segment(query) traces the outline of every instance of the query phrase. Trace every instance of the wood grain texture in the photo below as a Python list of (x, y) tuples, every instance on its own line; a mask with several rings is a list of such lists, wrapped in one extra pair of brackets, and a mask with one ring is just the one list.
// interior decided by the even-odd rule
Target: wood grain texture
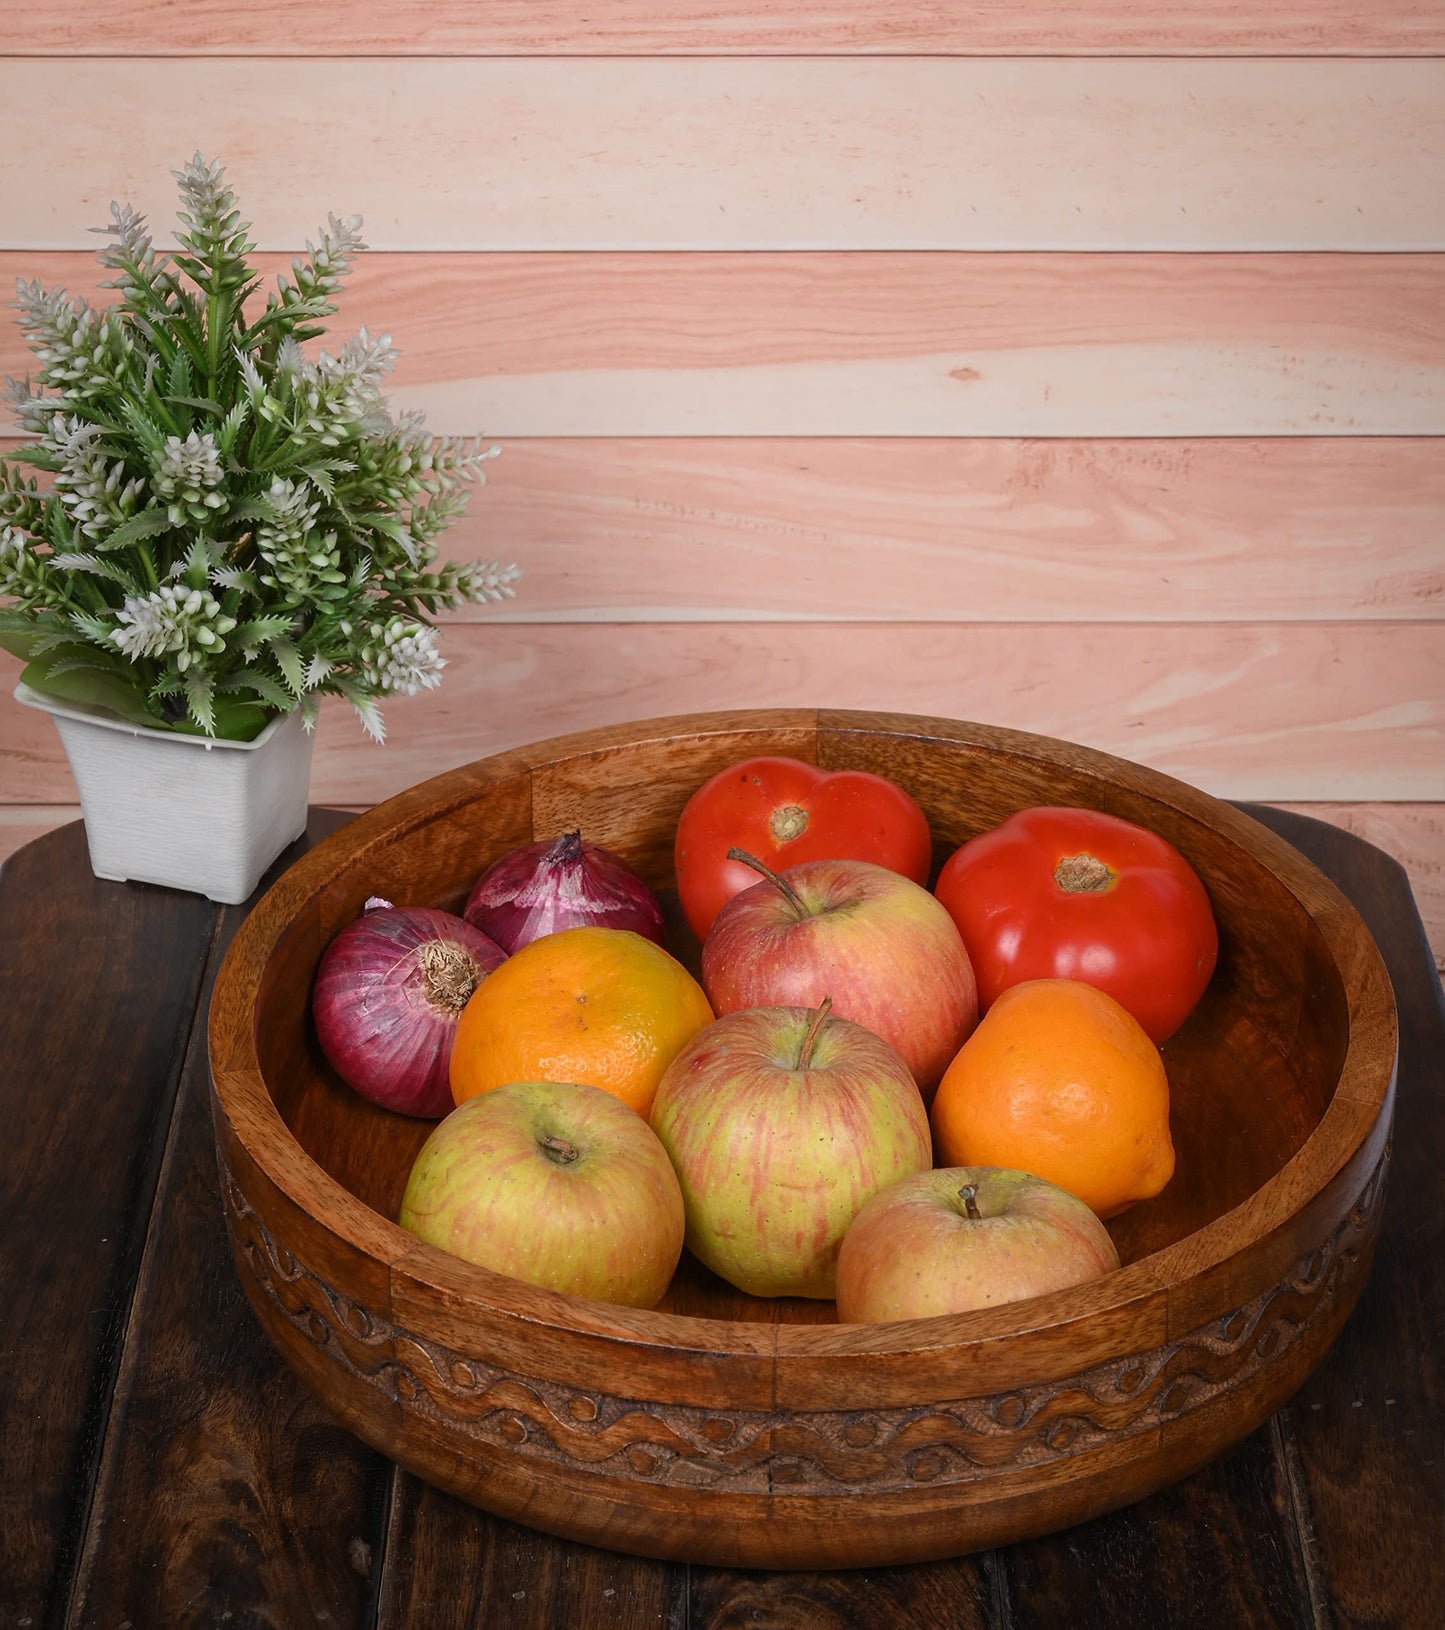
[[(462, 518), (442, 538), (444, 556), (519, 561), (526, 570), (515, 600), (488, 610), (488, 621), (951, 621), (965, 608), (970, 621), (1035, 621), (1436, 620), (1445, 605), (1445, 456), (1433, 438), (1154, 440), (614, 438), (507, 441)], [(0, 440), (0, 456), (20, 448)]]
[(0, 865), (26, 845), (59, 827), (80, 819), (79, 803), (67, 804), (21, 804), (0, 806)]
[[(1361, 887), (1370, 859), (1343, 832), (1322, 844), (1318, 827), (1296, 833), (1288, 814), (1272, 817), (1283, 836), (1313, 849), (1320, 863), (1357, 901), (1400, 997), (1399, 1076), (1392, 1167), (1384, 1224), (1369, 1284), (1334, 1348), (1330, 1365), (1311, 1377), (1278, 1420), (1281, 1457), (1307, 1537), (1316, 1620), (1349, 1630), (1395, 1625), (1424, 1629), (1436, 1622), (1445, 1581), (1445, 1550), (1438, 1542), (1441, 1514), (1445, 1512), (1445, 1460), (1439, 1452), (1439, 1418), (1445, 1403), (1445, 1374), (1439, 1361), (1441, 1309), (1431, 1305), (1435, 1277), (1420, 1270), (1445, 1250), (1445, 1213), (1439, 1203), (1440, 1119), (1445, 1092), (1438, 1027), (1445, 1018), (1445, 993), (1428, 975), (1430, 957), (1409, 899), (1398, 889)], [(1412, 1547), (1407, 1537), (1421, 1522), (1432, 1543)], [(1339, 1544), (1346, 1531), (1369, 1536), (1367, 1543)], [(1402, 1340), (1396, 1331), (1421, 1332)]]
[(301, 8), (267, 0), (239, 8), (221, 0), (190, 0), (181, 8), (161, 0), (58, 0), (49, 6), (23, 9), (6, 30), (5, 49), (12, 54), (121, 55), (518, 55), (627, 53), (1057, 54), (1171, 52), (1278, 54), (1433, 54), (1445, 48), (1445, 21), (1431, 0), (1386, 0), (1365, 9), (1348, 0), (1191, 0), (1176, 5), (1143, 7), (1125, 0), (977, 0), (965, 7), (895, 0), (736, 0), (724, 9), (711, 0), (619, 0), (580, 11), (565, 0), (492, 0), (483, 8), (464, 0), (384, 5), (378, 0), (313, 0)]
[(1390, 803), (1307, 803), (1281, 806), (1291, 811), (1326, 822), (1358, 835), (1397, 859), (1405, 870), (1438, 967), (1445, 973), (1445, 808), (1432, 804)]
[[(1388, 803), (1317, 803), (1280, 806), (1291, 811), (1337, 825), (1360, 836), (1391, 855), (1404, 867), (1438, 967), (1445, 973), (1445, 805)], [(28, 843), (59, 827), (80, 819), (79, 805), (17, 805), (0, 806), (0, 864)], [(354, 803), (340, 806), (356, 812), (366, 806)]]
[[(345, 705), (323, 709), (311, 786), (314, 801), (349, 804), (388, 796), (442, 771), (515, 745), (575, 730), (654, 716), (662, 709), (799, 706), (879, 707), (945, 717), (969, 717), (1078, 741), (1162, 769), (1224, 798), (1251, 797), (1281, 802), (1438, 801), (1445, 798), (1445, 628), (1435, 623), (1170, 625), (716, 624), (497, 625), (452, 623), (442, 644), (450, 668), (439, 691), (389, 705), (390, 746), (370, 744)], [(10, 708), (0, 743), (0, 793), (9, 804), (70, 802), (70, 778), (51, 721), (29, 709)], [(0, 658), (0, 690), (19, 673), (15, 658)]]
[[(1008, 1630), (1055, 1630), (1059, 1602), (1069, 1602), (1069, 1630), (1109, 1630), (1146, 1621), (1150, 1600), (1169, 1600), (1171, 1630), (1217, 1630), (1224, 1625), (1276, 1626), (1281, 1630), (1317, 1630), (1308, 1612), (1299, 1542), (1281, 1489), (1283, 1473), (1273, 1454), (1269, 1430), (1264, 1429), (1187, 1481), (1073, 1531), (1013, 1546), (1006, 1553)], [(1099, 1578), (1096, 1547), (1111, 1558), (1107, 1585)]]
[[(0, 1557), (0, 1623), (59, 1625), (82, 1535), (177, 1086), (200, 992), (201, 970), (217, 914), (208, 901), (151, 890), (119, 890), (91, 878), (80, 827), (45, 836), (5, 868), (0, 914), (0, 1055), (13, 1062), (3, 1072), (5, 1156), (0, 1176), (0, 1212), (5, 1219), (0, 1261), (0, 1300), (5, 1308), (5, 1402), (0, 1414)], [(113, 1006), (86, 1000), (80, 1024), (77, 991), (108, 990)], [(115, 946), (144, 945), (145, 955), (116, 956)], [(57, 943), (67, 947), (63, 961), (45, 955)], [(64, 877), (63, 904), (54, 883)]]
[[(1434, 435), (1445, 433), (1445, 255), (894, 254), (373, 254), (361, 256), (332, 331), (338, 338), (359, 324), (391, 334), (402, 353), (390, 392), (399, 406), (423, 408), (433, 430), (507, 438), (539, 436), (1028, 436), (1067, 437)], [(0, 252), (0, 286), (20, 276), (94, 297), (101, 274), (91, 253)], [(34, 366), (9, 312), (0, 323), (0, 372), (19, 376)], [(259, 260), (268, 278), (290, 262), (273, 255)]]
[[(1147, 823), (1178, 843), (1210, 887), (1225, 951), (1210, 1002), (1169, 1045), (1181, 1127), (1179, 1175), (1121, 1244), (1122, 1271), (1048, 1300), (925, 1324), (866, 1327), (693, 1316), (582, 1304), (471, 1268), (383, 1227), (354, 1190), (319, 1175), (375, 1112), (342, 1090), (309, 1048), (294, 1004), (321, 955), (320, 914), (359, 906), (382, 875), (405, 883), (391, 898), (450, 900), (485, 858), (515, 841), (517, 807), (560, 773), (584, 780), (598, 766), (596, 840), (656, 863), (703, 755), (727, 763), (745, 730), (792, 743), (810, 711), (670, 719), (516, 751), (434, 782), (408, 803), (363, 817), (298, 865), (245, 921), (218, 980), (209, 1024), (222, 1181), (238, 1268), (253, 1308), (284, 1355), (368, 1441), (429, 1480), (510, 1519), (630, 1552), (730, 1566), (835, 1567), (933, 1560), (1066, 1526), (1172, 1482), (1266, 1419), (1312, 1368), (1354, 1302), (1379, 1225), (1393, 1072), (1394, 1024), (1386, 975), (1359, 922), (1319, 875), (1256, 824), (1188, 789), (1064, 744), (976, 727), (869, 713), (816, 716), (817, 759), (899, 772), (945, 844), (1021, 802), (1073, 791)], [(1214, 1131), (1250, 1122), (1264, 1166), (1247, 1172), (1209, 1155)], [(372, 1196), (409, 1166), (412, 1137), (378, 1139), (364, 1181)], [(1255, 1070), (1217, 1069), (1217, 1041), (1244, 1027), (1267, 1040)], [(634, 782), (669, 791), (638, 825)], [(1186, 1100), (1206, 1134), (1186, 1137)]]
[[(582, 625), (570, 627), (455, 625), (448, 631), (449, 681), (436, 696), (392, 709), (403, 787), (434, 770), (525, 740), (657, 713), (658, 706), (697, 708), (830, 704), (982, 718), (1098, 746), (1156, 766), (1228, 798), (1268, 795), (1280, 800), (1386, 798), (1431, 802), (1445, 796), (1445, 628), (1432, 624), (1210, 626), (1188, 632), (1168, 625)], [(334, 712), (320, 726), (315, 792), (323, 798), (353, 801), (376, 759), (347, 716)]]
[[(241, 1300), (222, 1291), (217, 1274), (229, 1262), (214, 1159), (204, 1032), (198, 1025), (186, 1061), (139, 1281), (133, 1325), (120, 1364), (86, 1540), (77, 1568), (71, 1624), (219, 1625), (231, 1622), (242, 1602), (251, 1624), (360, 1626), (365, 1622), (382, 1547), (381, 1520), (393, 1471), (275, 1366), (274, 1355)], [(195, 971), (206, 975), (199, 1011), (206, 1011), (220, 958), (246, 911), (238, 906), (220, 911), (215, 942)], [(225, 1554), (238, 1528), (248, 1536), (244, 1549)]]
[(1436, 620), (1445, 604), (1445, 457), (1434, 439), (1360, 437), (1251, 440), (574, 439), (506, 442), (467, 512), (443, 541), (447, 554), (523, 562), (517, 598), (487, 614), (498, 621), (908, 620), (1035, 621)]
[[(1203, 1497), (1175, 1503), (1176, 1489), (1156, 1526), (1150, 1509), (1086, 1525), (1059, 1537), (1058, 1564), (1023, 1563), (1013, 1551), (982, 1559), (989, 1601), (929, 1590), (924, 1579), (948, 1566), (803, 1578), (631, 1564), (610, 1554), (553, 1543), (482, 1517), (442, 1521), (428, 1508), (395, 1532), (400, 1540), (374, 1555), (383, 1605), (347, 1623), (387, 1630), (472, 1630), (479, 1620), (465, 1611), (480, 1597), (504, 1630), (554, 1630), (556, 1624), (737, 1630), (762, 1624), (838, 1627), (933, 1622), (969, 1630), (1041, 1630), (1096, 1619), (1112, 1605), (1111, 1630), (1154, 1630), (1172, 1617), (1192, 1626), (1211, 1559), (1234, 1534), (1240, 1469), (1227, 1464), (1222, 1481), (1202, 1472)], [(1317, 1594), (1305, 1623), (1433, 1630), (1444, 1582), (1435, 1515), (1441, 1508), (1439, 1368), (1431, 1341), (1442, 1311), (1438, 1277), (1418, 1270), (1412, 1252), (1441, 1250), (1436, 1157), (1444, 1098), (1431, 1088), (1443, 1037), (1437, 989), (1409, 925), (1410, 909), (1388, 866), (1342, 867), (1312, 822), (1287, 835), (1350, 888), (1390, 961), (1404, 1021), (1396, 1167), (1377, 1262), (1360, 1308), (1331, 1354), (1283, 1416), (1281, 1469), (1295, 1484), (1278, 1492), (1304, 1519)], [(244, 1594), (257, 1569), (257, 1540), (248, 1514), (215, 1535), (209, 1578), (231, 1580), (230, 1600), (206, 1597), (181, 1624), (264, 1623), (261, 1602)], [(241, 1411), (231, 1453), (253, 1465), (258, 1482), (280, 1485), (289, 1476), (285, 1442), (251, 1411)], [(228, 1262), (211, 1258), (200, 1301), (186, 1313), (193, 1325), (214, 1318), (229, 1329), (241, 1296)], [(1231, 1563), (1241, 1582), (1269, 1568), (1278, 1529), (1273, 1520), (1241, 1535)], [(1256, 1596), (1254, 1614), (1228, 1619), (1229, 1630), (1270, 1630), (1296, 1622), (1287, 1605)], [(327, 1539), (314, 1535), (304, 1556), (278, 1554), (268, 1565), (297, 1582), (313, 1577)], [(114, 1529), (148, 1524), (146, 1489), (131, 1504), (107, 1505), (102, 1519)], [(65, 1228), (61, 1272), (86, 1263), (93, 1243), (79, 1226)], [(119, 1626), (127, 1614), (97, 1589), (80, 1624)], [(640, 1575), (652, 1566), (681, 1582), (684, 1600), (639, 1587)], [(113, 1144), (100, 1148), (90, 1179), (103, 1182), (129, 1152)], [(162, 1295), (137, 1328), (143, 1348), (151, 1317), (173, 1330), (173, 1310)], [(94, 986), (95, 1011), (125, 998), (106, 972)], [(130, 965), (138, 941), (112, 939), (110, 971)], [(75, 874), (45, 872), (43, 898), (75, 888)], [(155, 1023), (154, 1010), (127, 1004), (124, 1021), (133, 1029)], [(1248, 1597), (1232, 1580), (1218, 1598), (1233, 1607)], [(66, 1336), (78, 1348), (91, 1338), (89, 1328), (72, 1322)], [(236, 1376), (227, 1385), (270, 1387), (276, 1382)], [(1372, 857), (1340, 833), (1340, 851)], [(194, 1293), (188, 1280), (171, 1288), (176, 1302)], [(0, 879), (0, 905), (5, 905), (14, 877)], [(214, 1492), (201, 1486), (196, 1497), (209, 1510)], [(184, 909), (183, 897), (167, 895), (166, 910)], [(905, 1616), (918, 1603), (930, 1610), (922, 1620)], [(1049, 1581), (1070, 1590), (1050, 1602)], [(433, 1564), (454, 1596), (435, 1587)], [(289, 1407), (300, 1407), (303, 1393), (293, 1385)], [(579, 1603), (595, 1616), (566, 1616)], [(66, 1623), (63, 1598), (52, 1621)]]
[(376, 1622), (387, 1630), (476, 1630), (480, 1626), (551, 1625), (603, 1630), (654, 1630), (691, 1623), (677, 1615), (684, 1606), (687, 1569), (598, 1549), (573, 1547), (553, 1537), (480, 1512), (408, 1474), (398, 1474), (390, 1506), (386, 1566), (382, 1575)]
[(921, 1625), (947, 1626), (949, 1630), (1003, 1630), (995, 1594), (1008, 1551), (1000, 1550), (954, 1560), (920, 1564), (904, 1570), (869, 1570), (865, 1572), (758, 1572), (689, 1567), (686, 1630), (746, 1630), (766, 1626), (768, 1630), (852, 1630), (865, 1624), (871, 1630), (912, 1630)]
[(376, 247), (415, 249), (1435, 249), (1445, 246), (1445, 60), (1434, 59), (702, 58), (432, 59), (333, 58), (320, 76), (305, 57), (276, 59), (259, 75), (246, 59), (11, 59), (0, 63), (0, 100), (28, 109), (0, 150), (8, 247), (80, 247), (112, 197), (126, 196), (159, 221), (170, 217), (168, 170), (197, 147), (224, 157), (243, 200), (267, 201), (258, 236), (264, 247), (296, 248), (331, 209), (365, 215)]

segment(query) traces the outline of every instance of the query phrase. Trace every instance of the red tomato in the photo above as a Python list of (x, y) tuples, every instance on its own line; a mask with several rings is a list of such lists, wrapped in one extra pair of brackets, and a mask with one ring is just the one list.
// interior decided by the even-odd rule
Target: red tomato
[(1043, 806), (1025, 809), (961, 846), (943, 866), (934, 891), (960, 929), (976, 973), (982, 1012), (1009, 986), (1037, 978), (1060, 977), (1081, 980), (1109, 993), (1134, 1016), (1157, 1045), (1174, 1032), (1194, 1008), (1212, 975), (1218, 952), (1217, 930), (1204, 885), (1182, 856), (1163, 837), (1122, 818), (1080, 808)]
[(891, 781), (864, 771), (829, 772), (788, 757), (759, 757), (739, 762), (715, 774), (691, 796), (680, 817), (674, 848), (679, 898), (690, 926), (701, 941), (721, 906), (736, 893), (760, 881), (758, 872), (726, 856), (728, 848), (735, 845), (777, 871), (813, 859), (859, 859), (890, 868), (925, 886), (931, 863), (931, 838), (926, 818), (914, 798)]

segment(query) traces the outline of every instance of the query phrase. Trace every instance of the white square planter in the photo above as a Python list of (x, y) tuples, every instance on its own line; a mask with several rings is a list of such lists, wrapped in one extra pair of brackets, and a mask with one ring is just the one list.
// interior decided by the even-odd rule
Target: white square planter
[(249, 898), (270, 862), (305, 830), (313, 740), (295, 713), (279, 716), (252, 742), (217, 740), (143, 728), (76, 704), (58, 704), (21, 683), (15, 690), (16, 700), (49, 713), (56, 724), (78, 788), (93, 871), (98, 878), (158, 884), (201, 894), (219, 903), (239, 903)]

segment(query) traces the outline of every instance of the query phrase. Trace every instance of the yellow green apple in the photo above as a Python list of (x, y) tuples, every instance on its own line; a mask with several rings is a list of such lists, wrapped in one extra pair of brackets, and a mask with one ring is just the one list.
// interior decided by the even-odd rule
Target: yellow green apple
[(1120, 1266), (1111, 1237), (1090, 1206), (1057, 1185), (1021, 1171), (986, 1167), (951, 1167), (916, 1174), (882, 1191), (859, 1213), (842, 1243), (837, 1270), (837, 1311), (841, 1322), (871, 1323), (965, 1312), (1029, 1298), (1083, 1283)]
[(684, 1228), (682, 1195), (667, 1154), (645, 1120), (609, 1092), (576, 1083), (528, 1082), (508, 1084), (463, 1102), (440, 1122), (417, 1155), (402, 1200), (398, 1223), (430, 1244), (497, 1272), (572, 1295), (643, 1308), (653, 1307), (664, 1295), (681, 1254)]
[(736, 1287), (756, 1296), (832, 1297), (838, 1247), (857, 1212), (884, 1186), (931, 1165), (932, 1149), (927, 1113), (909, 1071), (892, 1046), (861, 1026), (829, 1014), (826, 1002), (817, 1009), (782, 1007), (745, 1009), (719, 1019), (699, 1032), (664, 1072), (651, 1112), (651, 1123), (677, 1171), (686, 1210), (686, 1244), (695, 1256)]

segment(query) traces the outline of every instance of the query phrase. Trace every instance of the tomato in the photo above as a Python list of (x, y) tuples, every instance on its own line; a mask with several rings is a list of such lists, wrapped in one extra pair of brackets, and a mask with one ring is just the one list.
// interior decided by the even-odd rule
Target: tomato
[(721, 906), (733, 895), (760, 881), (759, 874), (744, 864), (727, 858), (728, 847), (737, 846), (777, 871), (813, 859), (859, 859), (889, 868), (925, 886), (931, 863), (931, 838), (927, 820), (914, 798), (893, 782), (868, 772), (848, 770), (829, 772), (793, 758), (766, 756), (741, 761), (717, 773), (694, 792), (684, 808), (676, 831), (675, 862), (679, 897), (688, 922), (701, 941)]
[(1157, 1045), (1173, 1033), (1194, 1008), (1213, 974), (1218, 952), (1217, 930), (1208, 896), (1197, 874), (1165, 838), (1120, 817), (1081, 808), (1042, 806), (1025, 809), (961, 846), (943, 866), (934, 891), (960, 929), (977, 976), (981, 1012), (1011, 985), (1038, 978), (1075, 978), (1108, 992), (1134, 1016)]

